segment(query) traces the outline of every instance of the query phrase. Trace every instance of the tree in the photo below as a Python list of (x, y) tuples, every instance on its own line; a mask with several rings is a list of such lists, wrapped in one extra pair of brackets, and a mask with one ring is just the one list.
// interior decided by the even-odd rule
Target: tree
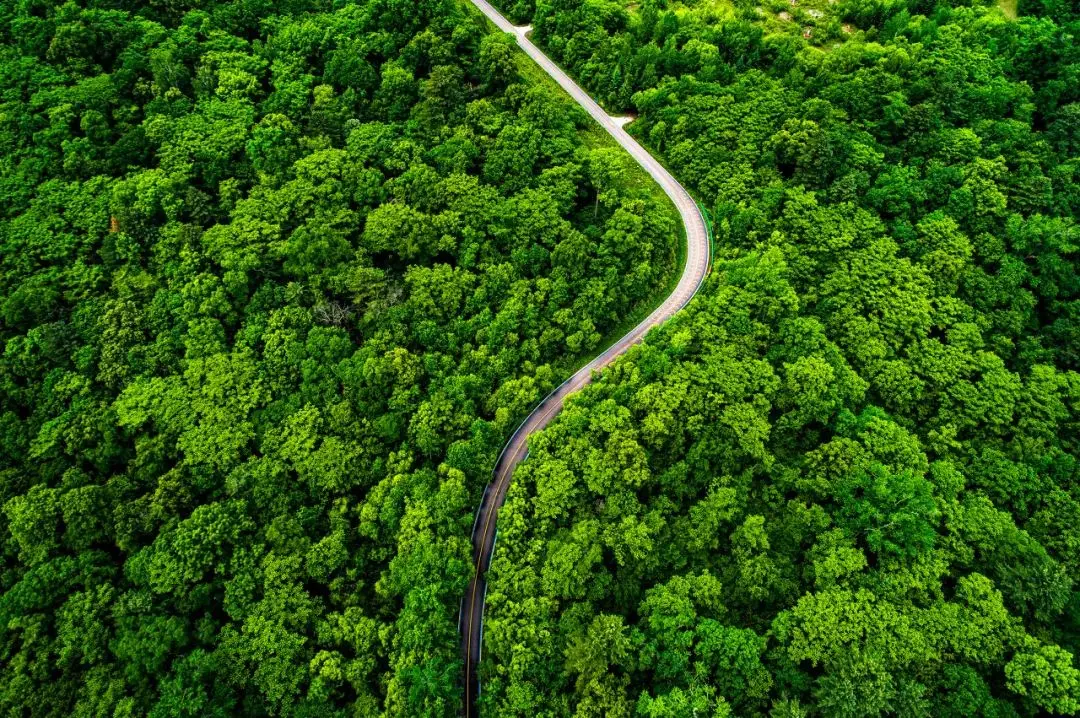
[(1005, 667), (1008, 689), (1028, 697), (1042, 710), (1063, 714), (1074, 713), (1080, 710), (1080, 672), (1073, 665), (1072, 655), (1057, 646), (1036, 644), (1029, 650), (1018, 653)]

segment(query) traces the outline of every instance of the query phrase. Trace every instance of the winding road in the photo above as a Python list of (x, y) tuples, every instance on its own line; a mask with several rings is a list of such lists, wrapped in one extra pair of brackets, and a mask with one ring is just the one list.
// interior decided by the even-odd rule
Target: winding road
[(485, 0), (469, 0), (500, 29), (514, 36), (518, 46), (546, 72), (648, 172), (675, 204), (684, 226), (687, 245), (685, 268), (674, 291), (646, 318), (602, 353), (568, 379), (542, 401), (522, 423), (508, 441), (496, 464), (492, 482), (486, 487), (472, 531), (474, 574), (462, 602), (459, 620), (465, 671), (464, 715), (469, 718), (476, 714), (475, 702), (480, 690), (476, 671), (481, 655), (486, 584), (485, 574), (489, 566), (495, 542), (497, 514), (504, 501), (515, 468), (528, 454), (528, 437), (545, 427), (560, 411), (567, 397), (590, 382), (593, 374), (611, 363), (633, 345), (640, 341), (650, 329), (664, 322), (685, 306), (697, 292), (709, 268), (709, 240), (705, 223), (696, 202), (665, 168), (623, 129), (626, 119), (609, 116), (593, 99), (527, 38), (530, 27), (515, 27)]

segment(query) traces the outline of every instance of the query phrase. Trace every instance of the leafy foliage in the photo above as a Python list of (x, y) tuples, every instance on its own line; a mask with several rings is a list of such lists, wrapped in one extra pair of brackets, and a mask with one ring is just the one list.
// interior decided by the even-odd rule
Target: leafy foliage
[(468, 525), (499, 448), (516, 421), (621, 319), (660, 290), (674, 271), (676, 232), (671, 208), (617, 175), (626, 158), (590, 141), (583, 112), (543, 88), (523, 84), (509, 46), (450, 1), (251, 2), (6, 4), (0, 53), (0, 195), (0, 547), (0, 711), (7, 715), (452, 715), (461, 703), (456, 607), (471, 571)]
[[(1021, 5), (1021, 18), (1010, 22), (999, 10), (956, 2), (840, 2), (834, 12), (858, 31), (827, 52), (785, 34), (766, 34), (750, 5), (713, 16), (677, 3), (540, 0), (514, 9), (532, 18), (536, 39), (610, 107), (639, 113), (631, 128), (713, 212), (719, 258), (702, 296), (580, 396), (531, 445), (501, 515), (485, 635), (484, 708), (496, 715), (880, 715), (1005, 716), (1080, 713), (1077, 491), (1079, 376), (1075, 350), (1077, 202), (1075, 124), (1076, 15), (1060, 4)], [(625, 655), (594, 651), (585, 683), (579, 658), (599, 623), (608, 644), (633, 646)]]

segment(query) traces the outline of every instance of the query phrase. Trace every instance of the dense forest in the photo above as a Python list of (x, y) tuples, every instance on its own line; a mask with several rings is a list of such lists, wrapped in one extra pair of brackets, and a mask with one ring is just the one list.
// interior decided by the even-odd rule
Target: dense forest
[(468, 527), (498, 451), (517, 420), (634, 310), (661, 296), (676, 270), (677, 216), (567, 99), (522, 78), (513, 44), (450, 0), (225, 1), (29, 0), (0, 5), (0, 549), (0, 714), (14, 716), (454, 715), (462, 691), (456, 620), (459, 599), (471, 573)]
[(840, 0), (828, 10), (845, 31), (832, 43), (776, 30), (751, 1), (716, 2), (509, 0), (503, 5), (518, 21), (534, 23), (534, 39), (614, 111), (635, 111), (634, 133), (713, 211), (718, 262), (696, 302), (575, 398), (557, 421), (534, 439), (504, 506), (489, 585), (482, 703), (487, 715), (672, 716), (1023, 716), (1080, 714), (1080, 275), (1080, 63), (1078, 5), (1057, 0), (1021, 1), (1014, 20), (1009, 8), (927, 0)]
[[(501, 444), (532, 404), (666, 289), (678, 265), (676, 214), (579, 110), (529, 72), (507, 37), (490, 33), (461, 0), (83, 0), (0, 4), (0, 713), (31, 716), (456, 715), (462, 695), (457, 606), (472, 571), (468, 531)], [(640, 0), (501, 0), (502, 7), (611, 110), (637, 115), (630, 128), (711, 211), (718, 261), (692, 305), (605, 373), (533, 441), (503, 509), (489, 587), (480, 709), (492, 716), (812, 716), (1009, 717), (1080, 714), (1080, 142), (1080, 11), (1071, 0)]]

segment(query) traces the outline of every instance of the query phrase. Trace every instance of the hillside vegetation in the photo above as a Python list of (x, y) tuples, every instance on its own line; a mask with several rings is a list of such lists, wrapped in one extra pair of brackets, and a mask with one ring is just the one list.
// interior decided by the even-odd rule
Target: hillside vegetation
[(750, 3), (736, 2), (734, 17), (688, 12), (681, 3), (539, 0), (509, 8), (535, 25), (534, 38), (611, 108), (638, 113), (631, 128), (713, 212), (719, 260), (702, 296), (584, 393), (532, 445), (503, 510), (488, 597), (483, 698), (489, 715), (664, 716), (1030, 716), (1080, 713), (1080, 531), (1080, 342), (1080, 228), (1080, 54), (1075, 3), (1022, 2), (1013, 21), (995, 7), (953, 2), (840, 0), (831, 11), (858, 32), (826, 52), (792, 34), (772, 32)]
[(62, 4), (32, 1), (0, 7), (0, 553), (0, 714), (14, 716), (454, 715), (460, 707), (461, 672), (456, 625), (458, 602), (471, 573), (468, 528), (498, 451), (517, 421), (618, 323), (665, 287), (674, 273), (678, 235), (674, 210), (630, 172), (626, 156), (599, 142), (578, 108), (521, 78), (509, 39), (491, 34), (453, 2), (150, 2), (90, 0)]

